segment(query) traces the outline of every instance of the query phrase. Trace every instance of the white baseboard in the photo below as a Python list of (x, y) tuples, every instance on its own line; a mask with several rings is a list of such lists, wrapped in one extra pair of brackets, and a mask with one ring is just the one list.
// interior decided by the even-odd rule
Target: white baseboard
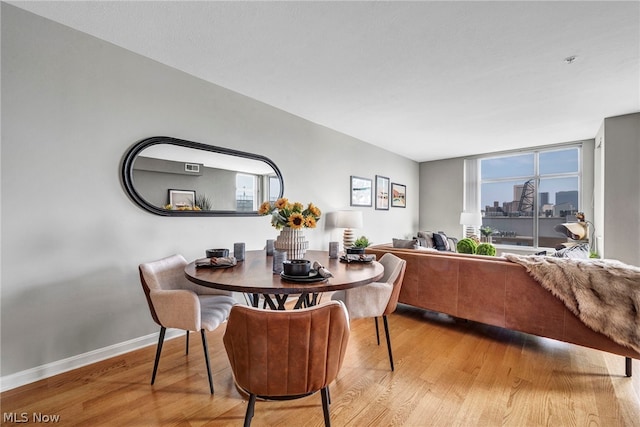
[[(0, 392), (2, 392), (78, 368), (94, 363), (151, 345), (157, 344), (159, 332), (134, 339), (57, 361), (5, 376), (0, 377)], [(180, 336), (184, 336), (184, 331), (178, 330), (167, 330), (165, 340)]]

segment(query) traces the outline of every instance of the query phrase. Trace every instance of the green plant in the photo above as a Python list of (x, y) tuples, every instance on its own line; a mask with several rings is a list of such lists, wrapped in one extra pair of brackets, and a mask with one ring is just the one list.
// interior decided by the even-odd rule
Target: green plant
[(486, 226), (484, 226), (480, 228), (480, 233), (481, 231), (482, 236), (487, 237), (492, 235), (493, 231), (490, 227)]
[(353, 247), (361, 248), (365, 248), (369, 246), (372, 243), (370, 242), (369, 242), (368, 238), (364, 236), (361, 236), (354, 242)]
[(478, 245), (477, 244), (473, 239), (469, 238), (464, 238), (457, 242), (456, 248), (459, 253), (472, 254), (476, 253), (476, 250)]
[(211, 210), (212, 204), (211, 199), (205, 195), (204, 194), (200, 194), (196, 196), (195, 202), (195, 206), (199, 208), (201, 209), (199, 210)]
[(494, 256), (496, 255), (496, 247), (489, 243), (483, 243), (479, 245), (478, 246), (476, 252), (477, 255), (481, 255)]

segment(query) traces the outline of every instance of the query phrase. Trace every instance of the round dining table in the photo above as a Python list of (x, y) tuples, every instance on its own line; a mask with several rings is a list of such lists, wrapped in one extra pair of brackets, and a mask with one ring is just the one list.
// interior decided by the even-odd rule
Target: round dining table
[(316, 261), (334, 276), (316, 282), (312, 279), (288, 280), (273, 272), (273, 256), (267, 256), (265, 249), (256, 251), (246, 251), (244, 261), (238, 261), (236, 265), (226, 268), (196, 267), (195, 261), (188, 264), (185, 268), (185, 277), (193, 283), (216, 289), (238, 292), (248, 295), (251, 303), (254, 307), (258, 307), (260, 296), (263, 297), (265, 308), (284, 310), (286, 301), (290, 295), (298, 295), (298, 300), (293, 308), (295, 309), (318, 304), (321, 293), (353, 288), (377, 281), (383, 277), (384, 267), (378, 261), (360, 262), (344, 262), (337, 258), (329, 258), (329, 251), (307, 251), (305, 257), (313, 265)]

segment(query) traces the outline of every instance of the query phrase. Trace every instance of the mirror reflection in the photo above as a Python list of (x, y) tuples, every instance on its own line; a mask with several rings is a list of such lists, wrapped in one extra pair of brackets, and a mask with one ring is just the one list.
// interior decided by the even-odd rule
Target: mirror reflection
[(126, 190), (132, 199), (144, 209), (156, 214), (169, 216), (192, 215), (218, 216), (223, 215), (257, 215), (257, 210), (261, 202), (265, 200), (274, 201), (283, 195), (283, 186), (282, 177), (278, 168), (273, 162), (264, 156), (193, 142), (164, 137), (153, 137), (145, 140), (135, 145), (126, 156), (123, 167), (123, 178)]

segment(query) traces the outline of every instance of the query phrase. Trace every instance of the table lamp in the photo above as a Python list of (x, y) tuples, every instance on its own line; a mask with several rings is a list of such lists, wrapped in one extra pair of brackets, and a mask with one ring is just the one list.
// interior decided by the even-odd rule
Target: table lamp
[(559, 224), (554, 227), (554, 230), (562, 234), (575, 241), (589, 242), (589, 221), (586, 220), (583, 212), (576, 213), (577, 222), (565, 223)]
[(363, 228), (363, 216), (361, 211), (338, 211), (336, 218), (336, 228), (344, 228), (343, 241), (343, 245), (345, 250), (353, 245), (355, 240), (352, 228)]
[(482, 225), (482, 214), (479, 212), (462, 212), (460, 215), (460, 224), (464, 226), (465, 233), (465, 237), (469, 237), (474, 234), (476, 234), (476, 228)]

